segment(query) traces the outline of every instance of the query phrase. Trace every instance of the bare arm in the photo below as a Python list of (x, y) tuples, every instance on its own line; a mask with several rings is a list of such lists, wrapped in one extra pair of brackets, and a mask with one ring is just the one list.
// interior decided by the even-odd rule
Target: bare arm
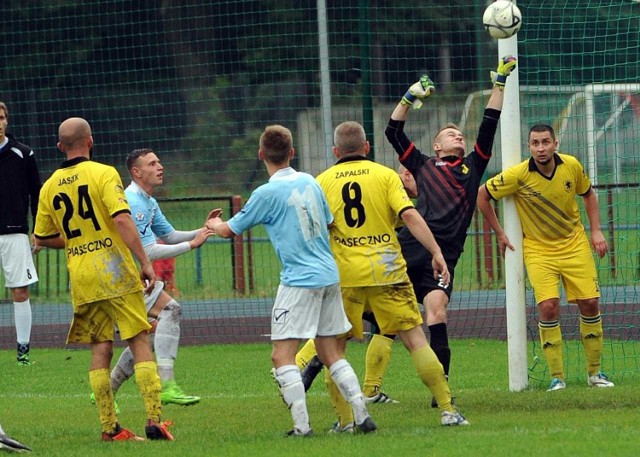
[(149, 291), (153, 289), (156, 277), (151, 263), (143, 247), (136, 227), (129, 213), (120, 213), (113, 218), (117, 229), (124, 242), (138, 260), (140, 264), (140, 276), (143, 282), (146, 283), (145, 291)]
[(399, 121), (405, 121), (407, 118), (408, 112), (410, 108), (410, 106), (402, 103), (398, 103), (398, 104), (394, 110), (391, 115), (391, 119)]
[(494, 109), (500, 111), (502, 111), (504, 99), (504, 90), (500, 89), (498, 85), (494, 85), (489, 99), (486, 108), (489, 109)]
[(587, 215), (590, 222), (591, 240), (592, 244), (598, 255), (601, 258), (608, 252), (608, 245), (601, 229), (600, 222), (598, 199), (592, 187), (587, 194), (583, 195), (583, 199)]
[(483, 185), (479, 188), (477, 200), (477, 206), (490, 226), (496, 234), (498, 241), (501, 254), (504, 256), (507, 246), (511, 251), (515, 250), (504, 231), (499, 222), (494, 208), (491, 203), (491, 199), (485, 185)]
[(445, 261), (440, 248), (435, 239), (431, 231), (425, 221), (416, 209), (412, 208), (402, 212), (401, 217), (407, 227), (415, 238), (430, 252), (433, 258), (432, 264), (434, 271), (434, 275), (437, 280), (439, 276), (445, 284), (449, 284), (450, 280), (450, 275)]
[(230, 228), (227, 222), (223, 221), (218, 215), (207, 220), (206, 225), (207, 229), (211, 230), (215, 234), (224, 238), (230, 238), (236, 236), (236, 235)]
[(205, 223), (205, 228), (211, 231), (216, 235), (220, 236), (224, 238), (229, 238), (233, 237), (237, 235), (230, 228), (227, 222), (224, 222), (221, 217), (222, 211), (219, 207), (210, 212)]

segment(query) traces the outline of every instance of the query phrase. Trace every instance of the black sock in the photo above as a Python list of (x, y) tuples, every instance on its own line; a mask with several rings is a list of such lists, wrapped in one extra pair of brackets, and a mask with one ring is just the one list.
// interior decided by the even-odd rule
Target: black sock
[(313, 382), (324, 366), (322, 362), (316, 354), (309, 362), (301, 371), (301, 376), (304, 387), (306, 393), (311, 386)]
[(447, 323), (439, 323), (428, 327), (430, 332), (430, 345), (439, 360), (443, 366), (445, 375), (448, 376), (449, 372), (451, 353), (449, 346), (447, 328)]

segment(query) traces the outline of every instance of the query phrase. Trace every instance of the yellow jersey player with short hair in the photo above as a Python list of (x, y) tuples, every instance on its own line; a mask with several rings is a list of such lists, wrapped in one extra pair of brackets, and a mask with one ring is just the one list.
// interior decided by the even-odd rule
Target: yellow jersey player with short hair
[[(406, 263), (401, 253), (395, 230), (402, 212), (414, 207), (395, 171), (361, 156), (346, 158), (317, 177), (318, 181), (325, 192), (331, 209), (340, 208), (334, 215), (335, 224), (331, 231), (330, 241), (332, 250), (336, 258), (343, 259), (339, 264), (341, 283), (343, 287), (379, 286), (402, 283), (408, 280), (406, 273)], [(375, 202), (386, 202), (384, 206)]]
[[(369, 160), (366, 156), (370, 149), (363, 127), (358, 122), (344, 122), (335, 129), (333, 151), (338, 162), (316, 178), (326, 195), (334, 220), (330, 233), (330, 244), (340, 272), (342, 294), (345, 311), (353, 327), (348, 336), (363, 338), (362, 316), (365, 310), (372, 310), (382, 334), (399, 334), (411, 355), (420, 379), (438, 400), (442, 425), (467, 425), (468, 421), (451, 406), (451, 395), (442, 366), (428, 343), (422, 327), (422, 318), (408, 275), (395, 230), (400, 218), (433, 256), (433, 270), (448, 283), (449, 275), (444, 257), (425, 221), (415, 209), (395, 171)], [(349, 411), (330, 380), (326, 378), (329, 393), (340, 422), (335, 430), (344, 431), (350, 423)], [(346, 346), (347, 334), (338, 340), (343, 351)]]
[(563, 345), (560, 324), (560, 300), (559, 286), (562, 279), (568, 302), (577, 304), (580, 311), (580, 333), (587, 361), (588, 385), (594, 387), (614, 387), (600, 370), (603, 341), (602, 320), (599, 309), (599, 288), (596, 268), (587, 236), (579, 214), (576, 196), (583, 197), (587, 214), (590, 220), (592, 244), (600, 258), (606, 254), (608, 247), (600, 227), (597, 197), (579, 161), (573, 156), (557, 153), (558, 143), (552, 126), (541, 124), (530, 128), (528, 143), (532, 158), (501, 172), (479, 188), (478, 207), (496, 233), (502, 254), (506, 248), (514, 249), (499, 223), (491, 201), (513, 195), (523, 232), (523, 253), (528, 277), (534, 291), (539, 313), (539, 329), (541, 345), (547, 361), (552, 379), (548, 392), (566, 388), (563, 360)]
[[(65, 250), (70, 279), (73, 310), (73, 317), (66, 343), (82, 343), (91, 345), (90, 385), (95, 396), (102, 428), (102, 441), (144, 440), (118, 424), (109, 376), (110, 365), (113, 353), (114, 326), (118, 327), (122, 339), (126, 340), (134, 355), (136, 380), (143, 399), (147, 416), (145, 431), (147, 438), (157, 440), (173, 440), (166, 423), (161, 423), (160, 381), (148, 338), (148, 331), (151, 327), (147, 321), (141, 279), (148, 281), (151, 289), (156, 279), (151, 263), (144, 250), (131, 216), (119, 175), (113, 167), (90, 161), (93, 139), (89, 123), (81, 118), (69, 118), (60, 125), (58, 147), (66, 156), (66, 160), (45, 183), (41, 189), (34, 233), (37, 245)], [(141, 275), (137, 271), (132, 252), (141, 263)]]
[[(70, 278), (71, 296), (75, 306), (143, 291), (139, 275), (131, 253), (118, 233), (112, 218), (121, 213), (131, 214), (119, 175), (113, 167), (88, 160), (78, 159), (66, 163), (54, 173), (42, 188), (41, 195), (43, 202), (40, 208), (43, 212), (38, 219), (37, 234), (41, 238), (63, 234)], [(102, 278), (97, 284), (96, 277)]]

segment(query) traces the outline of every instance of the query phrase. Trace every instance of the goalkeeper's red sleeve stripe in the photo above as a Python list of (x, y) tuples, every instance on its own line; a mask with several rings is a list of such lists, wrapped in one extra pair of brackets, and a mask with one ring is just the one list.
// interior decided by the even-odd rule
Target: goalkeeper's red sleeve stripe
[(401, 163), (403, 161), (408, 157), (415, 147), (414, 143), (412, 141), (407, 149), (399, 159)]

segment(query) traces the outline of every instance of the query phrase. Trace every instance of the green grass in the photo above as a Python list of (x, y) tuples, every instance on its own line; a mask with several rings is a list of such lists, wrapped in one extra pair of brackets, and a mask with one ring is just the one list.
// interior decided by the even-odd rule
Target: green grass
[[(0, 351), (3, 372), (0, 381), (0, 422), (10, 434), (33, 447), (36, 455), (59, 456), (243, 456), (388, 456), (392, 455), (465, 456), (559, 456), (580, 455), (637, 456), (640, 387), (634, 379), (622, 378), (613, 389), (588, 389), (585, 379), (569, 379), (566, 391), (548, 393), (538, 384), (529, 390), (517, 394), (508, 390), (506, 342), (484, 340), (453, 340), (452, 387), (459, 408), (471, 422), (471, 427), (450, 429), (439, 426), (438, 413), (429, 407), (430, 395), (418, 380), (408, 354), (398, 342), (395, 346), (384, 389), (401, 403), (393, 405), (372, 405), (369, 410), (379, 426), (377, 434), (362, 436), (333, 436), (325, 434), (334, 420), (324, 384), (319, 379), (309, 393), (309, 408), (315, 436), (308, 439), (285, 439), (281, 434), (291, 428), (291, 419), (270, 376), (270, 345), (229, 345), (181, 347), (177, 366), (177, 378), (186, 392), (203, 396), (201, 404), (185, 408), (174, 405), (165, 406), (164, 418), (174, 420), (175, 442), (103, 443), (99, 441), (99, 423), (96, 410), (89, 402), (88, 351), (33, 349), (34, 366), (15, 367), (13, 351)], [(123, 425), (141, 434), (145, 410), (131, 380), (121, 390), (118, 397), (122, 412), (120, 419)], [(357, 372), (362, 375), (365, 344), (351, 343), (348, 355)]]

